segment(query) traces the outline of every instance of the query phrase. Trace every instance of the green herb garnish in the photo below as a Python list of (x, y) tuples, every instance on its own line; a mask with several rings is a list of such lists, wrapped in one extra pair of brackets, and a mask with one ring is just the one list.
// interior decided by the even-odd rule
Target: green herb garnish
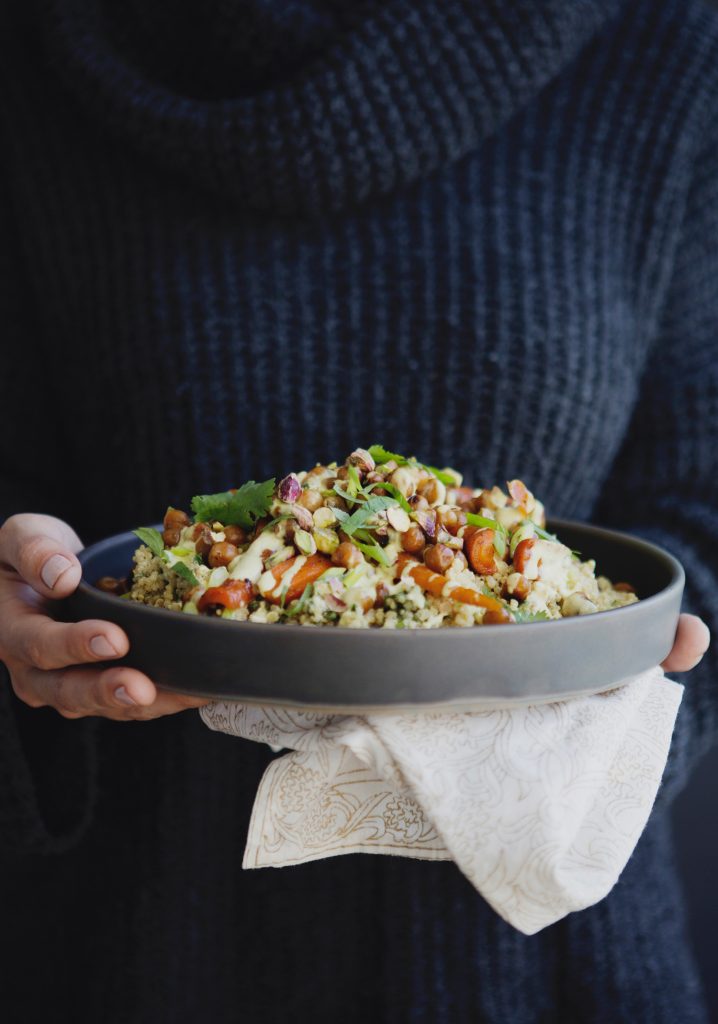
[(525, 623), (543, 621), (549, 621), (551, 617), (544, 612), (539, 612), (533, 613), (519, 609), (508, 608), (509, 612), (514, 616), (517, 623)]
[(361, 480), (357, 469), (354, 465), (350, 465), (347, 467), (348, 477), (348, 485), (347, 490), (354, 496), (362, 489)]
[(176, 562), (170, 566), (171, 570), (177, 573), (182, 578), (195, 587), (199, 585), (198, 581), (187, 565), (182, 562)]
[(314, 586), (311, 582), (305, 588), (299, 599), (292, 602), (289, 608), (286, 612), (286, 616), (289, 618), (299, 615), (304, 609), (313, 594)]
[(340, 519), (343, 531), (350, 536), (357, 530), (363, 528), (369, 519), (378, 512), (399, 505), (398, 501), (394, 498), (383, 496), (375, 496), (369, 498), (362, 506), (354, 511), (351, 516), (344, 520)]
[(294, 518), (294, 517), (288, 514), (282, 514), (275, 517), (268, 522), (263, 528), (261, 532), (265, 532), (281, 521), (288, 520)]
[(368, 557), (373, 559), (387, 568), (392, 564), (389, 560), (381, 546), (375, 540), (369, 543), (358, 540), (355, 534), (352, 542), (356, 545), (363, 554)]
[(380, 486), (386, 489), (390, 495), (397, 501), (404, 511), (408, 513), (412, 512), (412, 507), (396, 485), (393, 484), (388, 481), (382, 481), (381, 484), (377, 484), (374, 486)]
[(140, 540), (144, 544), (156, 555), (160, 557), (164, 557), (164, 545), (162, 537), (159, 531), (154, 528), (148, 528), (142, 527), (132, 531)]
[(396, 461), (398, 465), (406, 465), (410, 460), (401, 455), (389, 451), (380, 445), (373, 445), (369, 447), (368, 451), (376, 464), (380, 465), (390, 461)]
[(267, 513), (272, 502), (275, 485), (275, 478), (259, 483), (248, 481), (234, 492), (228, 491), (215, 494), (199, 495), (193, 497), (191, 505), (195, 518), (195, 522), (219, 522), (225, 525), (238, 525), (245, 529), (251, 529), (256, 521)]
[(380, 465), (393, 460), (399, 465), (413, 465), (424, 469), (430, 473), (447, 486), (456, 486), (457, 480), (452, 474), (420, 462), (413, 456), (408, 458), (397, 453), (391, 452), (387, 450), (380, 445), (371, 445), (368, 450), (376, 464)]

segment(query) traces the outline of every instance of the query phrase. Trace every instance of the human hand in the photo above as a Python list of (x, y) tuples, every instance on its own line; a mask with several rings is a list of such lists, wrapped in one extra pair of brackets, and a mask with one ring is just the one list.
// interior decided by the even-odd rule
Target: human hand
[(666, 671), (680, 672), (690, 670), (698, 664), (709, 647), (710, 641), (710, 631), (708, 627), (699, 617), (689, 614), (681, 614), (673, 648), (661, 666)]
[(100, 716), (119, 721), (151, 719), (204, 705), (206, 700), (162, 692), (142, 673), (126, 666), (95, 668), (94, 663), (124, 656), (130, 647), (127, 636), (117, 625), (97, 619), (68, 624), (57, 623), (45, 613), (45, 600), (68, 597), (80, 583), (81, 568), (76, 555), (83, 545), (68, 523), (46, 515), (22, 514), (10, 517), (0, 529), (0, 659), (7, 665), (14, 690), (19, 699), (33, 708), (52, 706), (65, 718)]

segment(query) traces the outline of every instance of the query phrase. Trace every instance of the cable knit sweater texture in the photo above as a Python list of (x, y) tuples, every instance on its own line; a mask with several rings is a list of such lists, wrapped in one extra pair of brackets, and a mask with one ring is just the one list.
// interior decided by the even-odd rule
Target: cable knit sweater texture
[[(4, 6), (0, 19), (2, 100), (0, 516), (31, 509), (65, 517), (86, 541), (154, 519), (193, 494), (307, 466), (375, 441), (464, 469), (477, 484), (522, 477), (555, 514), (613, 524), (654, 539), (679, 555), (688, 572), (688, 605), (717, 628), (718, 511), (718, 19), (698, 2), (571, 0), (207, 1), (200, 5), (164, 1), (40, 0)], [(615, 890), (602, 903), (527, 939), (502, 923), (452, 865), (354, 855), (285, 870), (242, 873), (240, 863), (252, 799), (270, 751), (207, 731), (192, 712), (144, 726), (69, 720), (21, 706), (5, 683), (0, 690), (0, 817), (3, 1021), (47, 1020), (85, 1024), (312, 1021), (529, 1024), (705, 1021), (700, 986), (687, 948), (665, 806), (715, 737), (718, 720), (715, 655), (689, 676), (665, 781), (651, 821)]]

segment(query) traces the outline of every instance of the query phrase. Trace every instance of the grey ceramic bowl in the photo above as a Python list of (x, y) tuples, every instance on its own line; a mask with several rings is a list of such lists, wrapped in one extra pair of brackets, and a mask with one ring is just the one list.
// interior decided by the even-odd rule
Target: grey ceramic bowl
[(90, 617), (111, 620), (125, 629), (132, 647), (124, 662), (146, 672), (162, 687), (195, 695), (341, 711), (394, 710), (401, 707), (485, 707), (544, 701), (603, 690), (622, 679), (660, 663), (672, 648), (684, 584), (684, 569), (671, 555), (654, 545), (621, 533), (556, 519), (548, 525), (567, 545), (596, 560), (599, 573), (634, 584), (641, 601), (621, 609), (562, 620), (502, 626), (397, 631), (228, 622), (220, 619), (190, 616), (123, 600), (97, 590), (92, 584), (103, 575), (127, 576), (137, 540), (132, 533), (120, 534), (82, 551), (83, 579), (75, 595), (61, 603), (60, 617), (72, 621)]

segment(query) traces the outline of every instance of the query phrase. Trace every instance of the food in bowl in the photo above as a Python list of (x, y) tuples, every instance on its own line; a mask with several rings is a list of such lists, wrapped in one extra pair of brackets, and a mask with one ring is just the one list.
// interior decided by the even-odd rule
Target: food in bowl
[(432, 467), (377, 446), (353, 451), (341, 465), (334, 462), (259, 483), (250, 480), (238, 489), (192, 498), (192, 514), (170, 507), (164, 516), (163, 531), (141, 527), (130, 581), (103, 578), (97, 585), (129, 600), (194, 615), (206, 615), (241, 621), (364, 628), (407, 629), (506, 624), (591, 614), (620, 607), (639, 600), (632, 587), (595, 574), (595, 562), (582, 558), (546, 530), (544, 507), (519, 479), (489, 489), (467, 487), (456, 470)]

